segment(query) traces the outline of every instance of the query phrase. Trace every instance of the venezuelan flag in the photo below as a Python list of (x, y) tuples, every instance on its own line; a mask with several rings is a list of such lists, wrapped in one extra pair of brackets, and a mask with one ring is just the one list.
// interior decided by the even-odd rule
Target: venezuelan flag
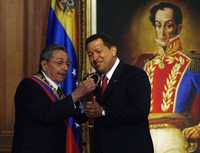
[[(77, 79), (78, 73), (78, 65), (76, 56), (76, 52), (78, 47), (78, 34), (77, 36), (78, 31), (77, 24), (78, 24), (77, 20), (76, 7), (75, 0), (51, 0), (51, 6), (50, 8), (48, 22), (47, 41), (46, 45), (54, 44), (58, 44), (64, 46), (71, 61), (71, 63), (68, 70), (68, 75), (64, 82), (63, 87), (66, 95), (70, 94), (76, 86)], [(80, 153), (80, 129), (75, 124), (74, 118), (70, 116), (67, 122), (67, 136), (66, 153)]]

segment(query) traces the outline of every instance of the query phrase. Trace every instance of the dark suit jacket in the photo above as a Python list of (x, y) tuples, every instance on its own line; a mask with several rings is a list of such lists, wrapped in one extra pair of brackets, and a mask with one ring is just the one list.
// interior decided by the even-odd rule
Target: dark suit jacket
[(15, 99), (15, 120), (14, 135), (13, 142), (12, 153), (64, 153), (66, 145), (66, 127), (64, 121), (68, 116), (76, 114), (71, 96), (66, 97), (64, 100), (53, 103), (51, 101), (47, 95), (37, 83), (30, 79), (24, 79), (19, 85), (16, 92)]
[(105, 92), (103, 98), (99, 94), (99, 89), (96, 90), (97, 101), (98, 101), (100, 105), (104, 107), (106, 111), (106, 117), (96, 118), (94, 125), (94, 153), (153, 153), (153, 147), (149, 129), (148, 118), (149, 111), (150, 107), (150, 90), (151, 90), (147, 75), (144, 71), (136, 67), (124, 64), (120, 62), (115, 71), (111, 79)]

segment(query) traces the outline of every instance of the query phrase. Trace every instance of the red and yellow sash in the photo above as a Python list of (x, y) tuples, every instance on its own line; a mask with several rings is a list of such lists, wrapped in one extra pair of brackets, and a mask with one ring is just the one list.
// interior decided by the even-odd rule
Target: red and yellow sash
[(55, 101), (59, 99), (57, 97), (51, 88), (49, 86), (44, 80), (45, 79), (43, 79), (38, 75), (33, 75), (31, 78), (34, 82), (38, 84), (45, 92), (51, 100), (53, 102), (57, 102)]

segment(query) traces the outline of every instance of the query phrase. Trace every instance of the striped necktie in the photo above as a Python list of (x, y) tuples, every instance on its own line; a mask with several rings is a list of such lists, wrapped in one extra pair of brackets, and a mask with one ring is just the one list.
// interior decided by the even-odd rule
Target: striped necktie
[(64, 96), (64, 92), (63, 91), (59, 86), (56, 91), (59, 97), (60, 98)]

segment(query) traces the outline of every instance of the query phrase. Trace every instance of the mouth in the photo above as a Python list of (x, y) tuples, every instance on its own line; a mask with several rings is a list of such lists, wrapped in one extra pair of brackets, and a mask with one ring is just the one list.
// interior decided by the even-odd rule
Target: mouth
[(99, 68), (101, 66), (102, 62), (94, 62), (94, 66), (95, 68)]
[(168, 43), (168, 41), (167, 40), (159, 39), (155, 39), (155, 40), (158, 44), (162, 46), (166, 46)]
[(101, 65), (101, 64), (102, 63), (98, 62), (94, 65), (98, 66)]
[(67, 73), (60, 73), (58, 74), (61, 78), (65, 78), (66, 74)]
[(163, 36), (161, 37), (156, 38), (160, 41), (165, 42), (166, 42), (170, 39), (169, 38), (165, 36)]

